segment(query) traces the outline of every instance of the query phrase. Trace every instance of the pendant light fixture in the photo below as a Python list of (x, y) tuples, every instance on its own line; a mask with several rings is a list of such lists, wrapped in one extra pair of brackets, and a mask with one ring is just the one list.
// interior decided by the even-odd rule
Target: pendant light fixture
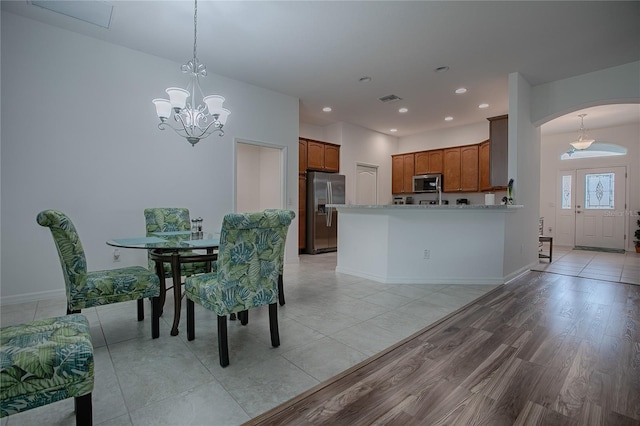
[(580, 114), (579, 116), (581, 119), (581, 125), (579, 131), (579, 136), (577, 140), (569, 143), (571, 146), (577, 150), (583, 150), (589, 148), (595, 140), (588, 137), (585, 129), (584, 128), (584, 122), (583, 124), (584, 117), (588, 114)]
[[(181, 66), (182, 73), (190, 74), (191, 80), (186, 89), (175, 87), (170, 87), (165, 90), (170, 99), (153, 99), (160, 122), (158, 126), (163, 131), (167, 126), (184, 138), (193, 146), (201, 140), (218, 131), (220, 137), (224, 135), (223, 128), (231, 111), (222, 107), (225, 97), (218, 95), (205, 96), (199, 84), (199, 77), (205, 77), (207, 73), (205, 65), (199, 62), (197, 55), (197, 0), (194, 0), (194, 30), (193, 59)], [(204, 104), (197, 102), (200, 98)]]

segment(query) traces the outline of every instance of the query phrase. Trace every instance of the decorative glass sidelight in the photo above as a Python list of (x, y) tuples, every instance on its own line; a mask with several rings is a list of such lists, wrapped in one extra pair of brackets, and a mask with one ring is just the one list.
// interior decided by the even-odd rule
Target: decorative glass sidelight
[(562, 177), (562, 200), (561, 209), (572, 209), (571, 200), (571, 175), (566, 175)]
[(585, 174), (585, 198), (584, 209), (614, 209), (614, 185), (615, 173), (600, 173), (596, 174)]

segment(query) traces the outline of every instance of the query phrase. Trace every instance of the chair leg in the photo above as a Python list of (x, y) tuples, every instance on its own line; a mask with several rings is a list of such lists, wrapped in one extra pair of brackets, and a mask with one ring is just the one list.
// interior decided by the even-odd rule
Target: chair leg
[(238, 318), (243, 326), (248, 324), (248, 310), (244, 310), (237, 313)]
[(195, 323), (194, 302), (187, 298), (186, 304), (187, 308), (187, 337), (188, 341), (194, 340), (195, 336)]
[(277, 348), (280, 344), (278, 325), (277, 312), (277, 303), (269, 304), (269, 321), (271, 338), (272, 346)]
[(143, 321), (144, 319), (144, 299), (138, 299), (137, 302), (137, 315), (138, 321)]
[[(155, 339), (159, 337), (159, 323), (161, 311), (160, 297), (152, 297), (152, 320), (151, 324), (152, 330), (152, 339)], [(138, 299), (139, 307), (143, 303), (143, 299)]]
[(220, 364), (223, 368), (229, 365), (228, 341), (227, 336), (227, 319), (224, 315), (222, 316), (218, 316), (217, 322), (218, 326), (218, 340), (219, 354)]
[(76, 415), (76, 426), (92, 426), (92, 394), (88, 392), (88, 394), (77, 397), (74, 398), (75, 411)]
[(278, 280), (278, 290), (279, 302), (280, 306), (286, 305), (285, 304), (284, 292), (283, 287), (283, 276), (284, 275), (280, 274)]

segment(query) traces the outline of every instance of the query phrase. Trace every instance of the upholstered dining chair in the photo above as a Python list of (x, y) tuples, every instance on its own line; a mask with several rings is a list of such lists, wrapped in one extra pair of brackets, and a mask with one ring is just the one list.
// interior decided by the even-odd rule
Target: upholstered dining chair
[(50, 229), (57, 249), (65, 281), (67, 301), (67, 314), (80, 313), (82, 309), (137, 299), (138, 321), (142, 321), (144, 317), (143, 299), (152, 298), (152, 337), (156, 339), (159, 335), (160, 298), (160, 281), (156, 274), (141, 266), (133, 266), (116, 269), (88, 272), (85, 253), (80, 239), (75, 227), (69, 217), (57, 210), (44, 210), (37, 215), (37, 224)]
[[(188, 208), (146, 208), (144, 212), (147, 236), (153, 236), (153, 232), (166, 232), (191, 231), (190, 214)], [(206, 262), (196, 262), (194, 263), (181, 263), (181, 276), (188, 276), (206, 272)], [(171, 265), (165, 262), (164, 267), (165, 277), (172, 277)], [(148, 261), (150, 270), (155, 271), (155, 263), (149, 256)]]
[(229, 363), (227, 332), (227, 315), (237, 313), (242, 325), (248, 324), (248, 310), (268, 304), (271, 341), (273, 347), (278, 347), (280, 343), (277, 316), (279, 263), (284, 252), (287, 230), (296, 213), (288, 210), (273, 210), (255, 213), (225, 214), (222, 225), (216, 271), (187, 278), (185, 282), (185, 293), (187, 297), (187, 338), (192, 341), (195, 337), (195, 325), (194, 304), (197, 303), (217, 314), (219, 360), (222, 367), (226, 367)]
[[(278, 295), (280, 307), (281, 306), (285, 305), (284, 288), (283, 276), (284, 266), (284, 250), (281, 257), (280, 255), (279, 263), (278, 290)], [(267, 209), (264, 211), (279, 211), (276, 209)]]

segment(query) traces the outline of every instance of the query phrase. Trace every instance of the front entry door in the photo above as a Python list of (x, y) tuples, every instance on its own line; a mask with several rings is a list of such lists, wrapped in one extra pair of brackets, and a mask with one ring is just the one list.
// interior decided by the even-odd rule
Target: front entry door
[(584, 169), (577, 170), (576, 183), (576, 229), (575, 238), (577, 247), (602, 248), (624, 250), (625, 246), (624, 234), (625, 220), (625, 215), (619, 213), (625, 211), (626, 181), (626, 167), (614, 167), (612, 168)]

